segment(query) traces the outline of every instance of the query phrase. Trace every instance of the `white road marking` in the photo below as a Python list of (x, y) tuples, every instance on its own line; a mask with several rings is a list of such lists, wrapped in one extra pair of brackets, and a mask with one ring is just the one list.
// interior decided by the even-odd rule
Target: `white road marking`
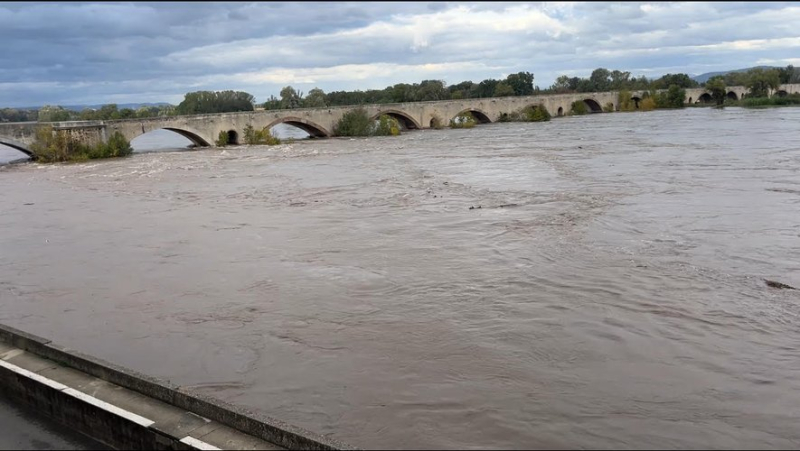
[(200, 450), (206, 450), (210, 451), (219, 450), (221, 449), (214, 446), (190, 436), (187, 436), (180, 440), (181, 442)]
[(16, 373), (40, 383), (60, 391), (65, 391), (68, 387), (60, 383), (35, 373), (2, 360), (0, 360), (0, 367), (3, 367)]
[(103, 401), (94, 397), (71, 388), (66, 388), (63, 392), (81, 400), (96, 406), (102, 409), (117, 415), (147, 428), (156, 422)]

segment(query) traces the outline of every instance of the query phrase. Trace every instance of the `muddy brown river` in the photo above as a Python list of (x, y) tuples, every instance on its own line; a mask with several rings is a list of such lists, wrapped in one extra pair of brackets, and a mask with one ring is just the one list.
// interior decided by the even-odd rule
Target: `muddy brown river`
[(16, 164), (0, 166), (0, 321), (92, 355), (236, 403), (363, 448), (797, 448), (800, 444), (800, 290), (769, 287), (765, 279), (800, 288), (800, 108), (753, 110), (728, 108), (588, 115), (532, 124), (491, 124), (467, 130), (424, 130), (392, 138), (308, 140), (285, 145), (143, 153), (122, 160), (63, 165)]

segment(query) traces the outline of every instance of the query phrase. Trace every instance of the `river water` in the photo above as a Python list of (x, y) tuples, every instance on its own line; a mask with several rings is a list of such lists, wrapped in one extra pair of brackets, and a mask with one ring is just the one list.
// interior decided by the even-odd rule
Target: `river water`
[(85, 352), (253, 409), (363, 448), (798, 448), (800, 439), (800, 291), (769, 287), (765, 278), (800, 288), (800, 108), (749, 110), (728, 108), (588, 115), (532, 124), (491, 124), (467, 130), (424, 130), (392, 138), (307, 140), (284, 145), (141, 153), (122, 160), (63, 165), (0, 165), (0, 321)]

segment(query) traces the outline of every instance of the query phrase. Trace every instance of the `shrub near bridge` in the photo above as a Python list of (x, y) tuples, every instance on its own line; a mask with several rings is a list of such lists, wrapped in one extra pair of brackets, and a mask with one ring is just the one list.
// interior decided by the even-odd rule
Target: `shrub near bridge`
[(35, 161), (46, 163), (74, 161), (84, 161), (88, 159), (96, 159), (122, 157), (129, 156), (133, 151), (129, 141), (118, 131), (114, 132), (106, 143), (101, 143), (91, 146), (82, 143), (65, 130), (56, 130), (51, 126), (44, 126), (37, 129), (31, 149)]
[(378, 123), (374, 130), (373, 134), (377, 136), (396, 136), (400, 134), (400, 125), (398, 120), (388, 115), (384, 114), (379, 117)]
[(272, 130), (265, 129), (255, 130), (251, 124), (247, 124), (244, 129), (244, 135), (245, 143), (249, 145), (276, 145), (281, 144), (281, 140), (272, 134)]
[(579, 101), (574, 101), (571, 105), (571, 113), (575, 115), (584, 115), (589, 113), (588, 108), (586, 104), (586, 103), (581, 100), (577, 100)]
[(365, 109), (358, 108), (353, 110), (346, 112), (334, 127), (334, 135), (346, 137), (364, 137), (373, 135), (374, 122), (369, 117)]
[(398, 120), (386, 114), (381, 115), (377, 121), (370, 118), (365, 109), (361, 108), (357, 108), (344, 114), (334, 127), (334, 136), (351, 137), (386, 136), (396, 136), (400, 134), (400, 124)]
[(548, 121), (552, 118), (549, 112), (543, 105), (537, 105), (535, 106), (528, 106), (511, 113), (501, 113), (498, 122), (541, 122)]
[(450, 121), (450, 128), (473, 128), (477, 123), (477, 119), (469, 112), (465, 112), (458, 115)]

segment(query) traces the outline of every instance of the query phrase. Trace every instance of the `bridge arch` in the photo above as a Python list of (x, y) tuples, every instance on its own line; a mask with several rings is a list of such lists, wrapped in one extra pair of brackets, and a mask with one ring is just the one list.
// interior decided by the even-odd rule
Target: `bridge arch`
[(557, 115), (558, 117), (562, 117), (564, 114), (564, 108), (560, 106), (559, 108), (558, 106)]
[(452, 118), (454, 118), (460, 115), (468, 112), (473, 115), (477, 121), (481, 124), (487, 124), (492, 122), (488, 114), (480, 109), (474, 108), (467, 108), (457, 114)]
[(585, 103), (592, 113), (599, 113), (603, 112), (603, 110), (600, 104), (595, 100), (591, 98), (590, 98), (583, 99), (584, 104)]
[(174, 132), (190, 140), (195, 146), (202, 147), (207, 147), (211, 144), (208, 142), (198, 134), (194, 132), (188, 130), (175, 128), (171, 127), (163, 127), (162, 129)]
[(785, 90), (779, 90), (775, 92), (775, 96), (780, 97), (784, 97), (788, 96), (788, 92)]
[(371, 120), (377, 120), (380, 116), (385, 114), (390, 116), (395, 119), (406, 129), (418, 129), (418, 130), (423, 128), (415, 119), (403, 111), (391, 109), (381, 111), (372, 117)]
[(226, 144), (231, 145), (238, 145), (239, 143), (239, 137), (237, 131), (233, 129), (227, 131), (227, 139)]
[(307, 133), (312, 137), (329, 137), (330, 133), (323, 127), (309, 120), (297, 117), (289, 116), (274, 120), (265, 127), (264, 128), (268, 130), (277, 125), (283, 123), (294, 126), (301, 129)]
[(13, 139), (5, 137), (0, 136), (0, 144), (1, 144), (19, 151), (32, 158), (34, 157), (33, 152), (25, 145)]
[(695, 103), (707, 103), (712, 101), (712, 98), (710, 94), (708, 93), (703, 93), (703, 94), (699, 96), (697, 102)]
[(732, 91), (729, 91), (726, 96), (728, 99), (735, 100), (739, 100), (737, 95), (736, 92)]

